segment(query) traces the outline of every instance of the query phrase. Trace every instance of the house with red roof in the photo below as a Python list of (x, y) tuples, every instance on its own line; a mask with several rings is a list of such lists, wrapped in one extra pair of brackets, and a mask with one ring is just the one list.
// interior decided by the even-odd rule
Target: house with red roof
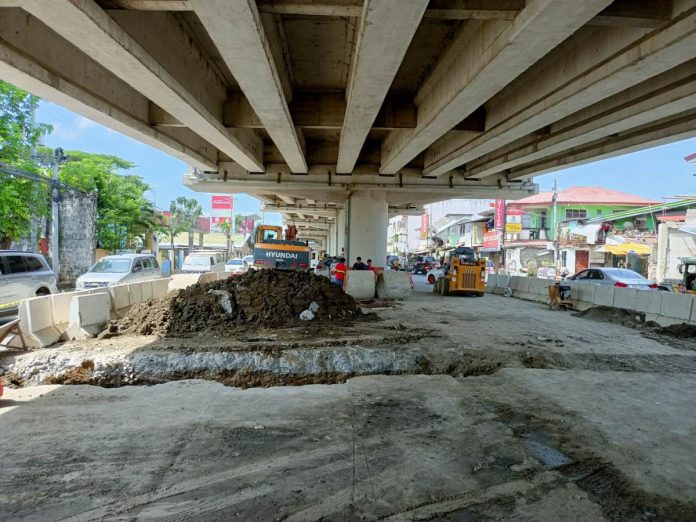
[[(597, 218), (607, 218), (631, 209), (661, 204), (660, 202), (639, 196), (600, 187), (571, 187), (557, 192), (554, 206), (554, 193), (549, 191), (508, 203), (506, 209), (508, 225), (511, 220), (519, 222), (514, 226), (507, 226), (504, 245), (506, 265), (510, 271), (536, 271), (542, 268), (555, 267), (555, 240), (561, 229), (574, 224)], [(593, 237), (585, 237), (586, 244), (577, 243), (559, 253), (559, 264), (571, 273), (592, 265), (602, 266), (605, 262), (605, 256), (588, 247), (603, 241), (601, 226), (589, 229), (596, 232)], [(653, 231), (657, 229), (654, 220), (644, 226)]]

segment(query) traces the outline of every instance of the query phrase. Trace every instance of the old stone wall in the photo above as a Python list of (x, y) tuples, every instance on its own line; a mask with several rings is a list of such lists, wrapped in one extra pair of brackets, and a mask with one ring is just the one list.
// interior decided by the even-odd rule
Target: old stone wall
[(72, 281), (87, 271), (94, 261), (94, 254), (96, 246), (96, 225), (97, 197), (96, 193), (86, 194), (85, 193), (62, 193), (59, 205), (59, 250), (60, 268), (59, 281)]

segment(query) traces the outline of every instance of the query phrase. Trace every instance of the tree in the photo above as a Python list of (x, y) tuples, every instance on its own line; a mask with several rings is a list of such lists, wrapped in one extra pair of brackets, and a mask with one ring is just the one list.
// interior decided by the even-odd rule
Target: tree
[[(40, 172), (31, 155), (40, 138), (51, 130), (51, 126), (34, 123), (34, 111), (38, 105), (39, 99), (7, 83), (0, 81), (0, 162), (6, 165), (35, 173)], [(28, 234), (30, 230), (32, 217), (46, 215), (48, 208), (48, 186), (31, 180), (18, 178), (5, 173), (0, 173), (0, 249), (8, 249), (13, 241)]]
[(119, 171), (129, 170), (135, 167), (133, 163), (115, 156), (99, 154), (92, 154), (79, 151), (67, 151), (68, 160), (60, 166), (59, 176), (61, 181), (83, 191), (94, 191), (98, 192), (97, 203), (97, 217), (96, 221), (97, 239), (102, 248), (113, 251), (130, 247), (139, 241), (145, 242), (145, 235), (155, 227), (155, 210), (153, 204), (144, 196), (149, 187), (140, 176), (129, 174), (119, 174)]
[(177, 201), (171, 201), (168, 215), (162, 217), (157, 229), (166, 236), (170, 243), (171, 247), (171, 251), (172, 269), (176, 268), (175, 264), (175, 247), (174, 242), (176, 236), (184, 231), (188, 228), (183, 210), (177, 203)]
[(189, 252), (193, 251), (193, 242), (194, 230), (197, 225), (198, 218), (202, 216), (203, 210), (200, 204), (196, 199), (179, 196), (176, 200), (176, 204), (188, 231), (189, 239)]
[(228, 258), (231, 257), (231, 252), (232, 250), (231, 245), (232, 225), (230, 221), (224, 221), (219, 224), (219, 229), (223, 232), (226, 238), (226, 254)]

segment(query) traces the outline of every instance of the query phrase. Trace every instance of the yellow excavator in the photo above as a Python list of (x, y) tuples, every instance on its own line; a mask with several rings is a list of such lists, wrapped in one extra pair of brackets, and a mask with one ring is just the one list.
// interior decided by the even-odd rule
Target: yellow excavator
[(451, 294), (468, 294), (480, 297), (484, 295), (485, 291), (485, 279), (486, 259), (477, 259), (472, 248), (468, 247), (457, 247), (445, 256), (443, 264), (443, 275), (438, 278), (433, 287), (433, 292), (443, 296)]
[(296, 240), (297, 228), (293, 225), (288, 226), (283, 239), (283, 230), (280, 226), (258, 225), (252, 236), (254, 244), (253, 254), (254, 260), (253, 268), (259, 269), (264, 268), (269, 268), (285, 270), (308, 270), (310, 266), (310, 255), (311, 249), (306, 241), (300, 241)]

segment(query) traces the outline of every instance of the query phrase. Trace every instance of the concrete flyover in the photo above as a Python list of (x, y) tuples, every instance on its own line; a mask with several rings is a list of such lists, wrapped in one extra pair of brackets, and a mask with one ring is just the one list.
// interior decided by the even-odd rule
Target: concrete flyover
[(534, 193), (533, 175), (691, 136), (696, 132), (696, 0), (319, 0), (0, 0), (0, 77), (34, 93), (186, 161), (193, 167), (183, 182), (193, 190), (205, 192), (243, 192), (259, 196), (267, 210), (278, 210), (297, 223), (302, 236), (316, 240), (335, 254), (344, 246), (348, 255), (381, 258), (385, 250), (388, 215), (419, 213), (423, 204), (453, 197), (516, 198)]

